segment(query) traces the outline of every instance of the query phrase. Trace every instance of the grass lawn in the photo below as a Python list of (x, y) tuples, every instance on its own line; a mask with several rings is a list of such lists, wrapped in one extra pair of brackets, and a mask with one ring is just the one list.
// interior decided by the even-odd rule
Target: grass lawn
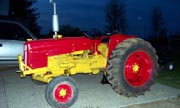
[(157, 78), (156, 77), (156, 82), (170, 86), (176, 88), (180, 89), (180, 55), (178, 54), (173, 54), (172, 58), (174, 65), (174, 70), (172, 71), (168, 70), (166, 66), (166, 69), (162, 70), (157, 74), (159, 74)]

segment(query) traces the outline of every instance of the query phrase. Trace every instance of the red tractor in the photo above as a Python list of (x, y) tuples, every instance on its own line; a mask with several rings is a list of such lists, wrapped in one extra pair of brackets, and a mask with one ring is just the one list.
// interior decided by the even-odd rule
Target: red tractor
[[(48, 83), (45, 92), (45, 97), (48, 103), (53, 107), (68, 107), (74, 104), (77, 99), (78, 95), (78, 88), (76, 83), (70, 76), (78, 73), (89, 74), (97, 74), (103, 71), (104, 77), (112, 87), (113, 90), (120, 94), (128, 97), (142, 95), (146, 91), (150, 89), (150, 87), (154, 82), (155, 77), (157, 76), (158, 64), (158, 58), (155, 49), (147, 42), (137, 37), (119, 34), (114, 34), (110, 36), (105, 36), (90, 38), (88, 36), (74, 37), (61, 37), (61, 35), (57, 35), (58, 27), (58, 18), (56, 12), (54, 11), (53, 19), (53, 30), (55, 34), (53, 39), (46, 39), (32, 40), (25, 42), (24, 46), (24, 57), (21, 55), (18, 56), (20, 73), (21, 78), (27, 75), (31, 75), (33, 80), (41, 82)], [(56, 11), (55, 3), (52, 1), (54, 5), (54, 9)]]

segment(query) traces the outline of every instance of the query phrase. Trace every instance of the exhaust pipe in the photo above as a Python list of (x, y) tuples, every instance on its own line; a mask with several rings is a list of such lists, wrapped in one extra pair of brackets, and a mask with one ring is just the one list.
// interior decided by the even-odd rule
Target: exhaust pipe
[(58, 34), (57, 34), (59, 31), (59, 24), (58, 15), (56, 9), (56, 4), (54, 0), (50, 0), (50, 3), (54, 4), (53, 5), (53, 9), (52, 22), (52, 29), (54, 33), (53, 38), (57, 38), (58, 36)]

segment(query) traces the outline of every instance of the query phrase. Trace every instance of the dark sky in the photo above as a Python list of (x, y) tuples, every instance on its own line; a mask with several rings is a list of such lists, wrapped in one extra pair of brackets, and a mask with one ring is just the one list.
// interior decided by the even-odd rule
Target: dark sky
[[(128, 22), (128, 34), (140, 35), (140, 37), (144, 37), (143, 34), (147, 35), (151, 32), (150, 30), (150, 26), (151, 12), (153, 7), (160, 7), (162, 11), (166, 26), (167, 26), (170, 32), (180, 31), (180, 0), (124, 0), (127, 6), (126, 7), (126, 14)], [(83, 30), (87, 30), (89, 29), (96, 28), (102, 31), (105, 30), (105, 25), (104, 8), (108, 0), (56, 0), (57, 4), (57, 9), (59, 17), (59, 21), (61, 25), (66, 24), (70, 24), (79, 27)], [(38, 2), (33, 6), (38, 7), (38, 11), (40, 14), (40, 18), (38, 21), (39, 23), (42, 27), (42, 31), (43, 33), (47, 33), (51, 29), (51, 25), (52, 11), (53, 9), (51, 4), (49, 4), (49, 0), (38, 0)], [(145, 32), (145, 26), (147, 32)]]

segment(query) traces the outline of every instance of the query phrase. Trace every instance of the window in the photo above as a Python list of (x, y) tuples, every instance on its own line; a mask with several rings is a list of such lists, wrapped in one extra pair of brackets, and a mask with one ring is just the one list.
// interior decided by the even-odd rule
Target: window
[(20, 26), (17, 24), (6, 22), (0, 22), (0, 39), (13, 40), (20, 40), (24, 41), (28, 38), (30, 37), (26, 31)]

